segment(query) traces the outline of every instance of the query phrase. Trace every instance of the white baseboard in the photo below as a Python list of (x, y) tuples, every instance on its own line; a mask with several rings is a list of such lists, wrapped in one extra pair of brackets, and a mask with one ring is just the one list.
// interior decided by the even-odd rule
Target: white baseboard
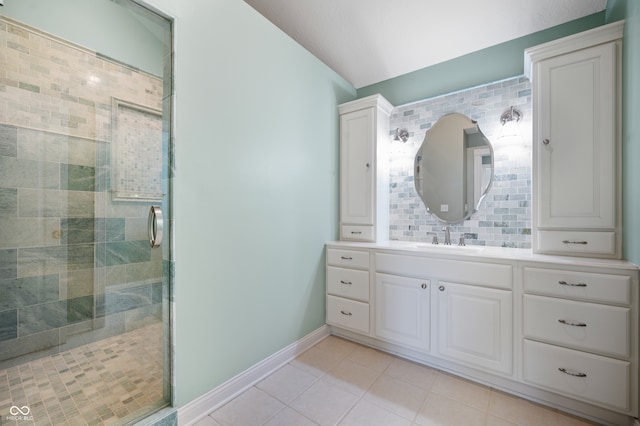
[(325, 338), (330, 335), (330, 326), (324, 325), (258, 363), (198, 398), (178, 408), (178, 425), (192, 425), (275, 371), (293, 359), (300, 354)]

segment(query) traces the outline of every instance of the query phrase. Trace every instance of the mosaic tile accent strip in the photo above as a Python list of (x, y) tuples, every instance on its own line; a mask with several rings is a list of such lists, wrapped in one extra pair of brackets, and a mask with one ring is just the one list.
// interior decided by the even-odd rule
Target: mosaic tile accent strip
[[(0, 424), (21, 425), (28, 424), (43, 425), (84, 424), (91, 425), (115, 423), (122, 424), (133, 421), (152, 410), (168, 405), (163, 396), (163, 363), (162, 324), (158, 322), (133, 331), (0, 371)], [(28, 407), (29, 411), (27, 423), (20, 415), (12, 415), (10, 411), (11, 406)]]
[[(410, 139), (405, 143), (391, 141), (390, 164), (390, 238), (395, 240), (414, 241), (431, 243), (433, 235), (437, 235), (440, 240), (444, 240), (443, 224), (426, 211), (425, 207), (415, 190), (413, 179), (413, 164), (416, 153), (422, 143), (427, 130), (441, 117), (449, 113), (461, 113), (478, 122), (479, 127), (491, 142), (494, 152), (494, 181), (478, 212), (461, 224), (451, 225), (451, 239), (456, 241), (463, 234), (468, 245), (480, 245), (525, 248), (531, 248), (531, 141), (532, 135), (530, 82), (524, 77), (517, 77), (397, 107), (393, 110), (390, 120), (390, 141), (398, 128), (409, 130)], [(501, 136), (500, 115), (512, 105), (524, 114), (519, 126), (520, 138)]]

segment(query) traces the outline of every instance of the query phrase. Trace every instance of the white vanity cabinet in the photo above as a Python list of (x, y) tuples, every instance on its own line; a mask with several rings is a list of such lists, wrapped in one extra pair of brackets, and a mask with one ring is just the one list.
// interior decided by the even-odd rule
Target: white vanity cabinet
[(617, 22), (525, 50), (525, 70), (532, 82), (533, 118), (533, 247), (535, 252), (597, 257), (620, 258), (620, 159), (621, 45), (623, 22)]
[(339, 241), (327, 244), (327, 322), (334, 334), (546, 404), (613, 424), (630, 425), (638, 415), (640, 304), (638, 267), (625, 261), (533, 254), (530, 250), (444, 246), (391, 241), (373, 243)]
[(524, 267), (523, 323), (524, 350), (523, 379), (527, 383), (564, 394), (604, 407), (630, 412), (637, 401), (632, 401), (632, 395), (637, 395), (637, 374), (638, 342), (632, 335), (637, 335), (637, 305), (632, 309), (632, 294), (637, 299), (637, 291), (632, 291), (632, 276), (604, 270), (597, 273), (574, 270), (529, 267)]
[(339, 105), (340, 119), (340, 239), (345, 240), (368, 241), (388, 240), (389, 180), (388, 156), (389, 146), (389, 116), (393, 107), (386, 99), (379, 95), (374, 95)]
[(370, 287), (369, 272), (369, 255), (368, 251), (358, 250), (328, 249), (326, 254), (327, 260), (327, 313), (326, 317), (327, 323), (333, 325), (355, 331), (360, 333), (369, 334), (370, 311), (369, 306), (369, 291)]

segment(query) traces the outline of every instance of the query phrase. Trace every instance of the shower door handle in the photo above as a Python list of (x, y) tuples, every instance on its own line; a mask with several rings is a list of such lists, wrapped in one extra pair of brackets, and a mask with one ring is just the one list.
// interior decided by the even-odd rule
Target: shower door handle
[(156, 248), (160, 246), (162, 242), (163, 236), (163, 217), (161, 208), (157, 206), (151, 206), (149, 213), (148, 220), (148, 235), (149, 241), (151, 248)]

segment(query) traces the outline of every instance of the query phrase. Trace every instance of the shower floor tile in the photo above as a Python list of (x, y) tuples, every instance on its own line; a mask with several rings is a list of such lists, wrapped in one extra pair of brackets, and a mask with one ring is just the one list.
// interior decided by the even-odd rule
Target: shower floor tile
[[(156, 323), (119, 335), (0, 371), (0, 424), (38, 425), (85, 424), (119, 424), (131, 421), (153, 409), (166, 405), (163, 395), (163, 379), (162, 324)], [(24, 412), (29, 411), (26, 422), (17, 408)]]

